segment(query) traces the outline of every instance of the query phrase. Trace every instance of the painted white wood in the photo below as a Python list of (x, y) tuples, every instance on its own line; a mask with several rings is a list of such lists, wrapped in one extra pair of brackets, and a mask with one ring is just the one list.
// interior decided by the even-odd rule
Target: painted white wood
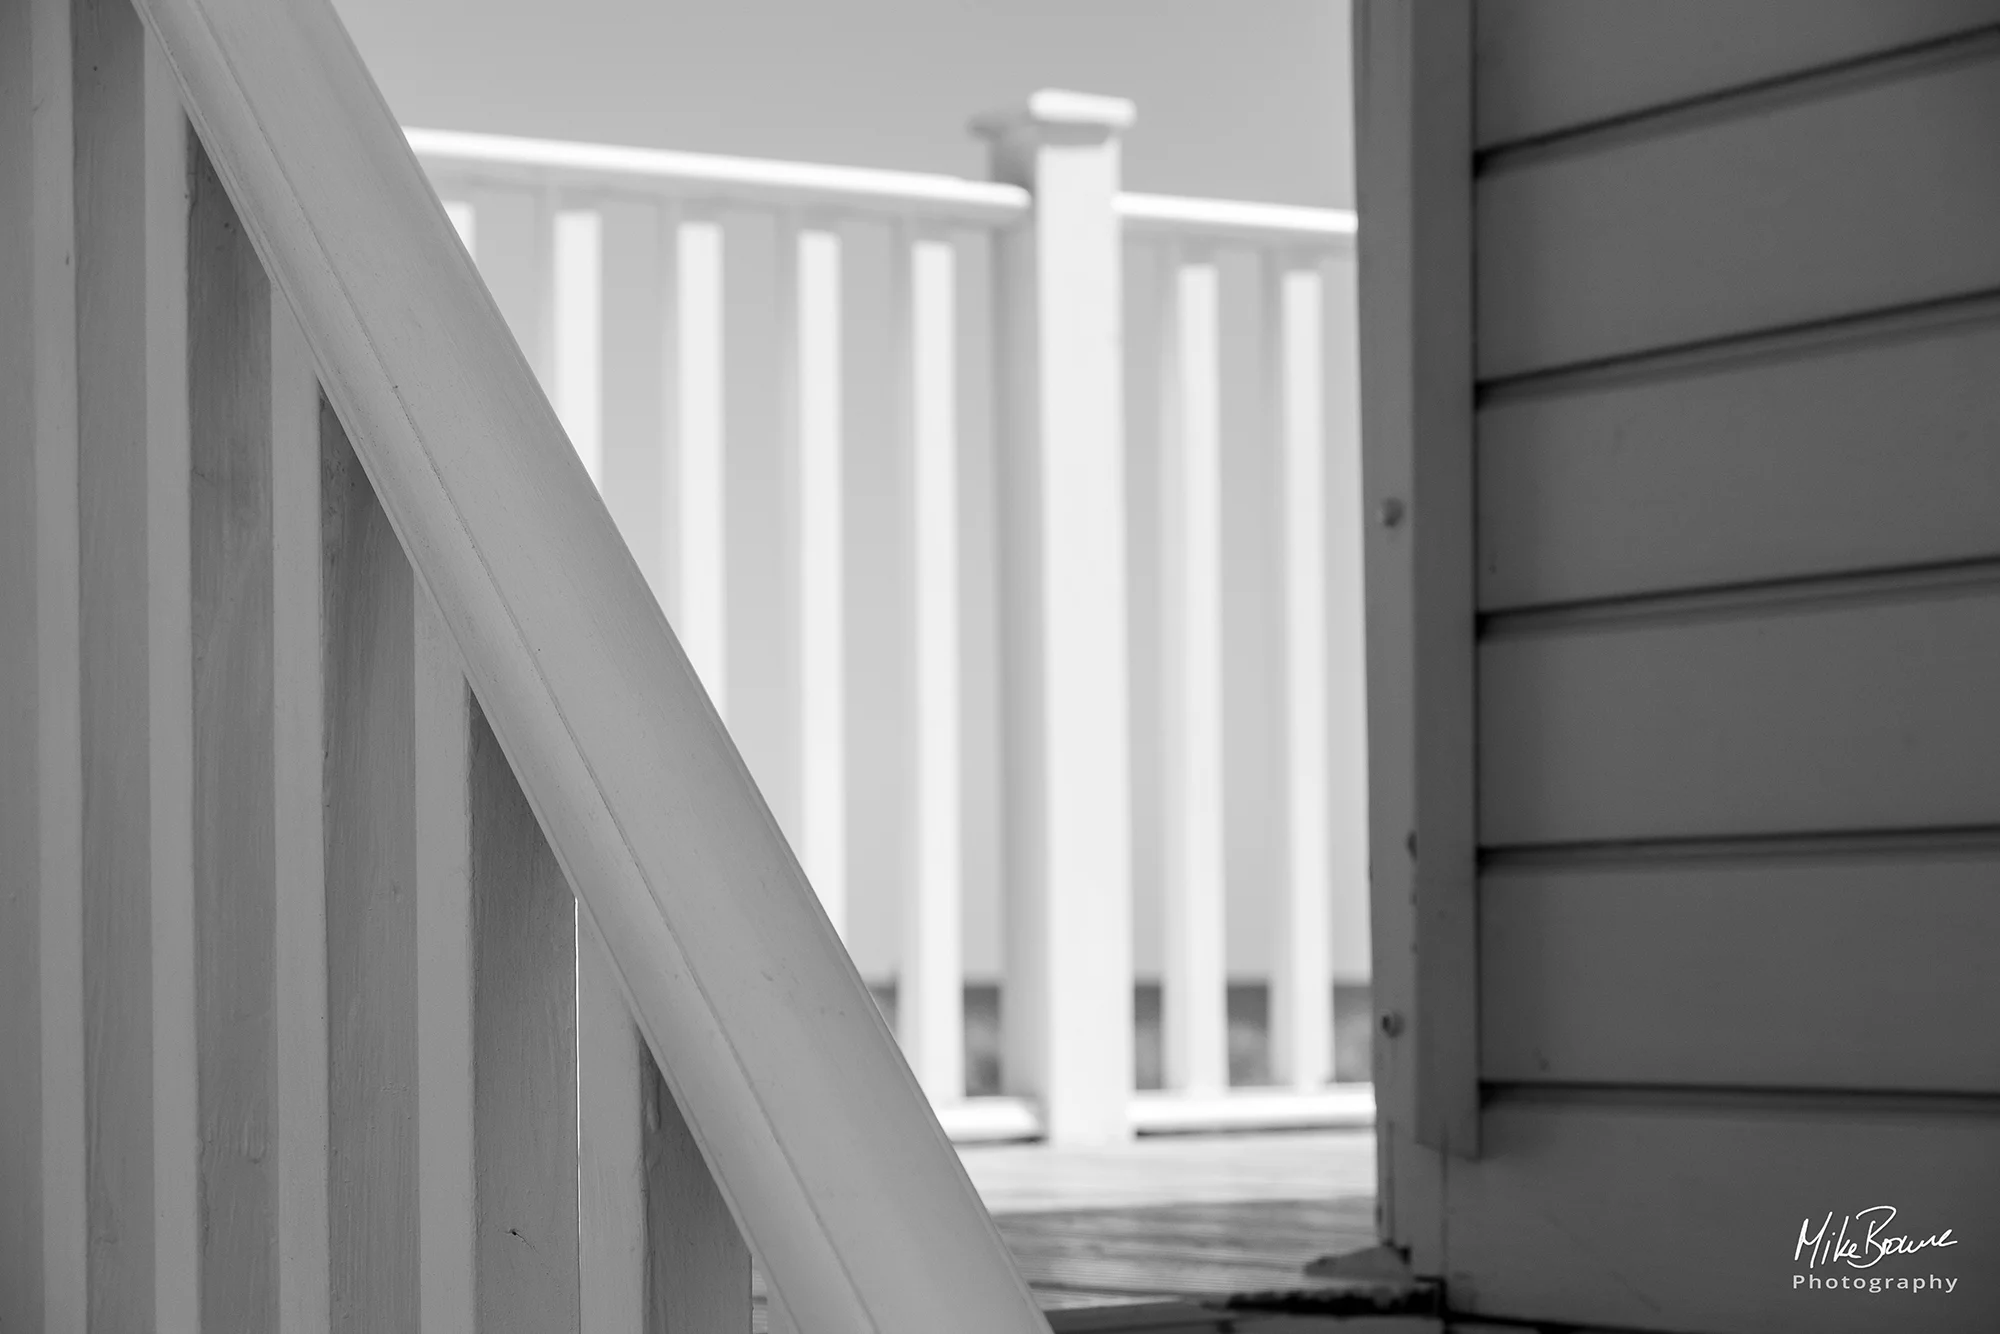
[(799, 609), (800, 850), (806, 872), (836, 930), (846, 932), (848, 864), (845, 501), (841, 335), (842, 252), (837, 234), (816, 230), (797, 233), (795, 287), (785, 315), (791, 322), (785, 336), (792, 340), (789, 422), (797, 479)]
[(723, 233), (719, 222), (703, 219), (682, 221), (677, 230), (675, 272), (677, 452), (678, 616), (673, 625), (718, 715), (728, 718), (725, 600), (725, 475), (723, 402)]
[(1006, 225), (1026, 213), (1027, 193), (1008, 185), (934, 175), (435, 130), (411, 129), (403, 132), (419, 158), (457, 179), (483, 179), (501, 183), (570, 185), (613, 190), (697, 199), (723, 195), (745, 204), (776, 208), (851, 209), (965, 224)]
[(190, 465), (190, 576), (194, 758), (192, 783), (198, 1103), (203, 1209), (200, 1292), (204, 1325), (270, 1328), (278, 1321), (278, 1157), (270, 1152), (276, 1127), (276, 827), (273, 617), (273, 410), (272, 294), (256, 255), (207, 157), (197, 152), (190, 182), (188, 370)]
[(32, 859), (37, 953), (38, 1154), (40, 1215), (28, 1235), (40, 1244), (39, 1296), (44, 1329), (80, 1334), (86, 1327), (88, 1251), (82, 860), (76, 297), (74, 254), (74, 137), (70, 5), (66, 0), (31, 0), (24, 15), (29, 69), (21, 72), (11, 110), (29, 124), (14, 180), (26, 183), (27, 224), (19, 238), (26, 253), (31, 367), (24, 418), (33, 444), (26, 479), (33, 489), (31, 587), (25, 607), (31, 617), (34, 786)]
[(1189, 263), (1174, 250), (1163, 251), (1161, 281), (1165, 284), (1160, 458), (1160, 616), (1162, 838), (1162, 1074), (1167, 1087), (1205, 1095), (1227, 1087), (1223, 733), (1220, 280), (1213, 263)]
[(544, 189), (477, 187), (466, 192), (477, 223), (477, 259), (479, 271), (539, 382), (550, 391), (552, 362), (548, 323), (552, 308), (553, 276), (549, 262), (553, 220)]
[(552, 396), (565, 430), (591, 478), (602, 489), (604, 478), (602, 429), (603, 383), (602, 311), (604, 282), (602, 214), (596, 210), (561, 209), (554, 213), (552, 241)]
[(82, 830), (81, 884), (89, 1304), (92, 1324), (106, 1328), (150, 1325), (155, 1319), (156, 1275), (152, 1103), (152, 826), (150, 805), (151, 603), (148, 587), (150, 472), (147, 446), (150, 427), (144, 32), (127, 5), (84, 0), (71, 8), (74, 61), (76, 358), (79, 639)]
[(274, 289), (270, 297), (271, 360), (272, 682), (275, 897), (275, 1101), (279, 1329), (286, 1334), (322, 1334), (330, 1329), (327, 947), (324, 804), (326, 751), (322, 597), (321, 490), (323, 404), (310, 350), (286, 299)]
[(1481, 921), (1482, 1075), (1490, 1081), (1990, 1092), (2000, 1089), (2000, 1053), (1988, 1036), (2000, 1020), (2000, 1000), (1991, 984), (1990, 951), (2000, 907), (1992, 892), (2000, 866), (1992, 849), (1945, 845), (1860, 856), (1836, 848), (1802, 849), (1791, 857), (1511, 868), (1483, 876)]
[(1374, 1062), (1384, 1239), (1409, 1248), (1416, 1272), (1444, 1272), (1444, 1154), (1466, 1158), (1478, 1152), (1475, 875), (1472, 347), (1470, 125), (1472, 16), (1469, 4), (1404, 5), (1393, 0), (1361, 0), (1356, 12), (1357, 121), (1370, 127), (1357, 146), (1358, 204), (1369, 223), (1358, 235), (1362, 441), (1366, 523), (1369, 854), (1374, 1006), (1379, 1016)]
[(1329, 510), (1328, 426), (1325, 408), (1325, 294), (1319, 272), (1267, 261), (1264, 290), (1267, 427), (1277, 435), (1281, 458), (1280, 505), (1284, 550), (1284, 776), (1286, 853), (1269, 1001), (1269, 1038), (1273, 1078), (1309, 1090), (1327, 1083), (1332, 1073), (1331, 897), (1334, 892), (1332, 843), (1337, 823), (1330, 754), (1332, 697), (1350, 682), (1336, 682), (1329, 670), (1329, 526), (1358, 526), (1359, 509)]
[[(464, 654), (471, 679), (539, 820), (602, 931), (649, 1045), (665, 1066), (703, 1156), (717, 1165), (731, 1207), (797, 1307), (827, 1331), (1036, 1331), (1045, 1325), (730, 742), (547, 404), (523, 372), (496, 310), (328, 4), (310, 0), (275, 8), (242, 0), (142, 0), (143, 12), (171, 56), (196, 123), (238, 195), (248, 230), (303, 319), (330, 397), (361, 451), (401, 538)], [(1107, 181), (1102, 186), (1104, 246), (1111, 244)]]
[[(1831, 1334), (1873, 1334), (1883, 1328), (1886, 1301), (1906, 1304), (1891, 1321), (1915, 1321), (1948, 1330), (1982, 1330), (2000, 1320), (2000, 1295), (1983, 1282), (1978, 1241), (2000, 1227), (2000, 1151), (1992, 1118), (1982, 1105), (1868, 1103), (1834, 1098), (1723, 1099), (1692, 1096), (1679, 1099), (1510, 1100), (1488, 1107), (1485, 1118), (1490, 1160), (1454, 1171), (1453, 1264), (1478, 1279), (1453, 1300), (1470, 1314), (1520, 1316), (1587, 1327), (1667, 1328), (1713, 1334), (1744, 1329), (1810, 1329)], [(1898, 1209), (1894, 1233), (1928, 1238), (1950, 1228), (1957, 1246), (1887, 1258), (1867, 1271), (1823, 1264), (1811, 1272), (1856, 1277), (1937, 1275), (1958, 1280), (1952, 1293), (1801, 1292), (1792, 1287), (1792, 1275), (1808, 1272), (1793, 1257), (1803, 1223), (1842, 1218), (1883, 1202)], [(1757, 1263), (1748, 1247), (1769, 1237), (1772, 1259)], [(1658, 1209), (1633, 1210), (1634, 1198), (1663, 1201)], [(1710, 1275), (1704, 1283), (1688, 1283), (1689, 1272)]]
[(1117, 132), (1132, 119), (1129, 103), (1037, 93), (1024, 113), (986, 121), (997, 177), (1035, 190), (1033, 222), (999, 240), (997, 299), (1004, 567), (1002, 634), (1007, 653), (1007, 981), (1006, 1076), (1016, 1092), (1041, 1098), (1049, 1138), (1062, 1144), (1123, 1138), (1132, 1076), (1131, 909), (1119, 271), (1117, 263)]
[(1606, 6), (1592, 0), (1503, 0), (1479, 4), (1477, 116), (1478, 143), (1484, 147), (1728, 91), (1737, 86), (1783, 77), (2000, 21), (2000, 7), (1991, 0), (1910, 0), (1889, 6), (1859, 0), (1779, 0), (1749, 9), (1724, 0), (1692, 0), (1657, 6)]
[(1982, 128), (2000, 113), (2000, 59), (1988, 51), (1983, 60), (1934, 64), (1887, 77), (1851, 79), (1806, 100), (1748, 107), (1672, 134), (1608, 141), (1593, 151), (1532, 158), (1482, 176), (1478, 188), (1478, 368), (1481, 378), (1506, 376), (1992, 289), (2000, 284), (2000, 255), (1989, 242), (2000, 211), (2000, 171)]
[(447, 199), (444, 206), (449, 220), (469, 255), (476, 257), (478, 253), (477, 240), (477, 212), (469, 201)]
[(42, 964), (40, 868), (44, 797), (40, 789), (41, 753), (39, 594), (43, 524), (39, 512), (38, 356), (41, 272), (34, 242), (41, 163), (36, 151), (34, 5), (0, 6), (0, 306), (28, 316), (0, 322), (0, 436), (21, 444), (0, 451), (0, 869), (0, 1058), (0, 1067), (13, 1073), (0, 1082), (0, 1324), (35, 1331), (43, 1330), (44, 1228), (42, 1198)]
[(751, 1257), (726, 1201), (651, 1054), (642, 1051), (640, 1066), (647, 1241), (646, 1328), (650, 1331), (689, 1329), (743, 1330), (750, 1327), (752, 1296)]
[(601, 367), (601, 469), (596, 479), (606, 504), (646, 578), (664, 605), (668, 599), (663, 549), (670, 539), (663, 478), (669, 459), (662, 385), (668, 309), (661, 301), (662, 212), (651, 204), (609, 200), (602, 207)]
[(1245, 243), (1257, 246), (1313, 247), (1349, 252), (1358, 221), (1354, 211), (1121, 192), (1113, 202), (1127, 236), (1187, 241)]
[[(647, 1246), (641, 1079), (644, 1045), (631, 1018), (601, 934), (580, 904), (576, 911), (577, 950), (578, 1194), (581, 1334), (643, 1334), (645, 1317)], [(734, 1225), (724, 1217), (720, 1222), (734, 1234)]]
[(489, 724), (475, 707), (469, 744), (473, 994), (473, 1161), (475, 1176), (476, 1329), (497, 1334), (576, 1334), (581, 1316), (578, 1148), (577, 948), (575, 903)]
[(899, 361), (905, 369), (904, 440), (911, 568), (911, 642), (915, 661), (911, 735), (913, 768), (907, 824), (913, 844), (914, 870), (904, 905), (897, 1015), (902, 1048), (934, 1105), (959, 1101), (965, 1094), (962, 934), (964, 884), (960, 530), (956, 362), (958, 351), (955, 253), (948, 239), (901, 235), (896, 238), (901, 342)]
[(1984, 557), (2000, 552), (2000, 453), (1986, 446), (2000, 430), (2000, 399), (1990, 389), (2000, 354), (2000, 328), (1946, 320), (1927, 327), (1898, 324), (1778, 350), (1771, 356), (1696, 363), (1659, 378), (1579, 384), (1570, 392), (1497, 400), (1480, 411), (1480, 598), (1483, 609), (1495, 609)]
[(1373, 1129), (1376, 1118), (1376, 1102), (1372, 1086), (1364, 1084), (1322, 1085), (1308, 1092), (1295, 1089), (1242, 1088), (1203, 1096), (1179, 1092), (1140, 1092), (1134, 1095), (1131, 1116), (1137, 1134), (1175, 1134), (1341, 1128)]
[(1370, 810), (1366, 623), (1368, 598), (1363, 556), (1370, 519), (1364, 491), (1357, 278), (1354, 259), (1340, 258), (1319, 268), (1326, 299), (1322, 312), (1325, 436), (1325, 478), (1329, 763), (1332, 953), (1333, 977), (1344, 982), (1365, 981), (1371, 977)]
[(461, 659), (433, 597), (421, 587), (414, 592), (413, 699), (416, 974), (415, 978), (417, 1187), (420, 1328), (427, 1334), (473, 1334), (476, 1328), (473, 972), (470, 783), (471, 700)]
[(792, 213), (762, 216), (730, 210), (723, 213), (722, 318), (723, 452), (723, 623), (730, 733), (765, 801), (793, 849), (801, 848), (801, 675), (799, 435), (789, 421), (799, 404), (799, 349), (795, 326), (798, 307), (799, 219)]
[(1501, 845), (1624, 839), (1987, 825), (2000, 816), (2000, 717), (1984, 704), (2000, 662), (2000, 597), (1989, 587), (1888, 585), (1869, 597), (1759, 606), (1723, 614), (1577, 626), (1492, 638), (1481, 648), (1480, 831), (1484, 843)]
[(333, 1328), (408, 1327), (420, 1319), (420, 1206), (418, 957), (417, 838), (414, 579), (377, 495), (339, 424), (329, 415), (322, 426), (323, 600), (326, 689), (325, 854), (328, 1015), (330, 1306)]
[(146, 391), (149, 814), (151, 821), (152, 1099), (155, 1315), (160, 1328), (195, 1328), (199, 1323), (200, 1131), (197, 1087), (196, 924), (193, 878), (193, 704), (190, 563), (190, 468), (188, 350), (188, 134), (177, 90), (157, 44), (143, 34), (143, 62)]

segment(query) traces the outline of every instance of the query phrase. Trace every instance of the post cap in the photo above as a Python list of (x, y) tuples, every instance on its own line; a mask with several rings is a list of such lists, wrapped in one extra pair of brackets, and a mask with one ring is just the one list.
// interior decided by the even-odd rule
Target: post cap
[(983, 114), (973, 119), (969, 128), (976, 135), (992, 139), (1030, 133), (1046, 137), (1104, 138), (1129, 128), (1135, 120), (1135, 105), (1128, 99), (1045, 88), (1032, 93), (1021, 107)]

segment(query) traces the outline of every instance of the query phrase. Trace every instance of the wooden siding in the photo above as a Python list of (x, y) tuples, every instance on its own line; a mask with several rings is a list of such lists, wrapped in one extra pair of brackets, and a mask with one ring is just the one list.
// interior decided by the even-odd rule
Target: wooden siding
[[(1395, 1134), (1408, 1103), (1394, 1040), (1383, 1043), (1387, 1228), (1465, 1314), (1655, 1331), (1990, 1329), (2000, 1298), (1974, 1287), (2000, 1216), (1991, 942), (2000, 926), (2000, 729), (1990, 695), (2000, 675), (2000, 248), (2000, 188), (1991, 127), (2000, 123), (2000, 8), (1990, 3), (1665, 5), (1484, 0), (1474, 6), (1476, 151), (1462, 158), (1472, 191), (1478, 361), (1463, 387), (1475, 405), (1477, 726), (1479, 1157), (1452, 1164)], [(1888, 1202), (1915, 1234), (1953, 1229), (1960, 1244), (1873, 1271), (1957, 1277), (1957, 1292), (1887, 1313), (1883, 1296), (1793, 1289), (1800, 1223)], [(1379, 112), (1362, 149), (1364, 337), (1402, 346), (1411, 336), (1366, 295), (1434, 281), (1381, 241), (1369, 191), (1422, 185), (1417, 110)], [(1378, 994), (1404, 994), (1395, 953), (1426, 945), (1380, 868), (1401, 860), (1400, 828), (1375, 826)], [(1371, 563), (1371, 631), (1451, 599), (1449, 575), (1392, 588)], [(1408, 418), (1374, 410), (1367, 450), (1452, 453), (1449, 433), (1396, 446)], [(1407, 687), (1375, 674), (1371, 732), (1405, 705)], [(1438, 33), (1406, 62), (1443, 61), (1454, 39)], [(1449, 336), (1450, 312), (1431, 312), (1431, 337)], [(1394, 7), (1364, 6), (1363, 32)]]

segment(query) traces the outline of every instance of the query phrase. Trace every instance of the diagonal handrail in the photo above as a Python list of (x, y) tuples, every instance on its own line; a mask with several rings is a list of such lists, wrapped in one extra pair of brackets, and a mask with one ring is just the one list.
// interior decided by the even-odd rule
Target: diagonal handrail
[(1011, 1334), (1048, 1328), (522, 355), (328, 0), (136, 0), (172, 66), (191, 118), (267, 269), (303, 324), (325, 388), (414, 567), (458, 642), (477, 696), (566, 875), (606, 940), (629, 1005), (736, 1218), (794, 1315), (815, 1332)]

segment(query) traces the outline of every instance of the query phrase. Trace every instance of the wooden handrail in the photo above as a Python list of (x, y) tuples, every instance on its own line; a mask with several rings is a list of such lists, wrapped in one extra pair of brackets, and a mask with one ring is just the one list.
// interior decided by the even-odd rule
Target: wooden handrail
[(569, 882), (605, 940), (624, 995), (739, 1223), (792, 1313), (812, 1331), (1019, 1332), (1047, 1327), (812, 891), (386, 105), (327, 0), (138, 0), (137, 7), (168, 57), (192, 120), (270, 276), (299, 316), (324, 386), (414, 568), (458, 644), (480, 702)]

